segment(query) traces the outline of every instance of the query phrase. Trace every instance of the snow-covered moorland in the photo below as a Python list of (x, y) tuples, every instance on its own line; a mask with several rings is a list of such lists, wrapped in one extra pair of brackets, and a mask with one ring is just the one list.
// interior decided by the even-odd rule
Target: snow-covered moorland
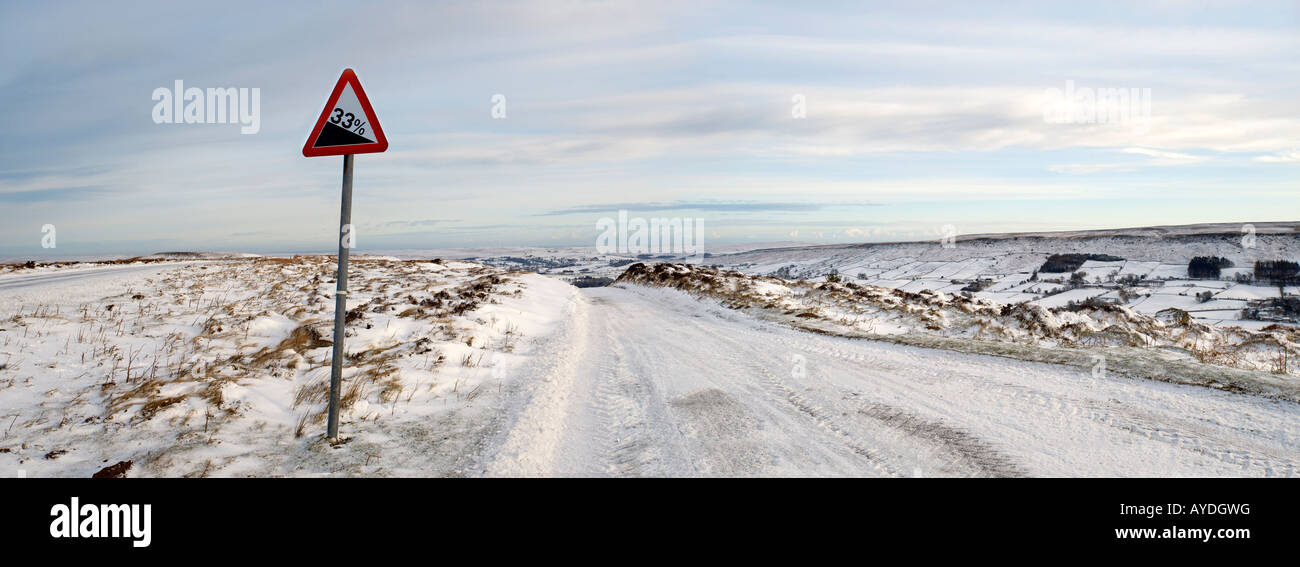
[[(511, 380), (572, 310), (577, 290), (554, 279), (463, 262), (357, 258), (352, 262), (341, 429), (347, 438), (341, 450), (322, 441), (329, 378), (335, 265), (332, 257), (311, 256), (117, 266), (99, 269), (71, 266), (24, 276), (21, 269), (0, 282), (0, 469), (36, 476), (86, 476), (124, 462), (108, 473), (134, 476), (374, 474), (457, 474), (465, 458), (495, 425), (493, 407), (513, 385)], [(88, 271), (101, 275), (85, 284), (78, 277)]]
[[(983, 299), (822, 282), (798, 282), (683, 266), (634, 267), (617, 285), (579, 290), (555, 279), (467, 262), (358, 257), (352, 270), (341, 443), (327, 443), (322, 435), (329, 366), (334, 264), (330, 257), (212, 259), (27, 268), (0, 275), (0, 476), (408, 476), (909, 476), (1212, 475), (1294, 476), (1297, 464), (1296, 376), (1197, 359), (1174, 331), (1208, 339), (1223, 331), (1186, 320), (1148, 320), (1113, 306), (1075, 311), (1031, 305), (997, 306)], [(1105, 372), (1092, 371), (1098, 353), (1105, 357)]]
[(720, 301), (725, 306), (808, 331), (854, 337), (867, 337), (917, 345), (1114, 370), (1167, 381), (1202, 385), (1300, 401), (1300, 366), (1293, 361), (1300, 352), (1300, 328), (1274, 324), (1257, 331), (1231, 326), (1209, 326), (1192, 319), (1186, 311), (1170, 308), (1151, 316), (1139, 314), (1127, 306), (1104, 303), (1054, 307), (1025, 303), (1003, 303), (977, 297), (924, 290), (916, 292), (845, 282), (789, 280), (684, 264), (633, 264), (616, 283), (668, 287)]
[[(1128, 306), (1140, 314), (1152, 316), (1170, 307), (1185, 311), (1198, 323), (1259, 330), (1278, 322), (1300, 327), (1295, 315), (1277, 314), (1274, 304), (1284, 293), (1271, 281), (1254, 276), (1255, 261), (1300, 260), (1300, 222), (1261, 222), (1252, 224), (1212, 224), (1043, 233), (1015, 233), (959, 236), (946, 246), (939, 238), (927, 241), (764, 246), (710, 245), (704, 264), (755, 275), (768, 275), (788, 279), (825, 281), (833, 277), (858, 284), (916, 292), (927, 290), (949, 294), (966, 294), (1000, 303), (1029, 303), (1051, 308), (1086, 302), (1105, 302)], [(534, 271), (567, 279), (578, 285), (604, 285), (621, 274), (632, 263), (699, 263), (686, 255), (654, 254), (610, 256), (583, 249), (514, 249), (473, 256), (466, 250), (446, 252), (503, 268)], [(1190, 276), (1189, 263), (1195, 257), (1218, 257), (1228, 261), (1217, 277)], [(1054, 254), (1089, 258), (1065, 272), (1068, 262), (1050, 262)], [(1286, 297), (1300, 295), (1300, 287), (1289, 283), (1284, 290)], [(402, 257), (429, 257), (428, 252), (400, 251)]]

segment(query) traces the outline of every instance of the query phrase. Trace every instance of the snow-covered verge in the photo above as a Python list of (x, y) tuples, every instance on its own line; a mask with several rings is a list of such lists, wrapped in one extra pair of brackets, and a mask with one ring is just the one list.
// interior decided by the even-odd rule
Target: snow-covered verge
[(96, 291), (80, 281), (41, 281), (39, 288), (0, 289), (0, 476), (88, 476), (121, 462), (131, 464), (109, 472), (130, 476), (415, 475), (461, 475), (466, 462), (495, 431), (497, 408), (541, 346), (559, 340), (578, 290), (552, 278), (454, 261), (406, 261), (354, 258), (351, 273), (341, 426), (344, 442), (331, 447), (323, 438), (330, 366), (335, 263), (331, 257), (316, 256), (183, 264), (122, 277)]
[(975, 297), (924, 290), (916, 292), (851, 283), (795, 281), (682, 264), (637, 264), (631, 265), (615, 283), (667, 287), (719, 301), (721, 305), (806, 330), (833, 335), (882, 339), (894, 342), (1089, 367), (1174, 382), (1207, 386), (1300, 401), (1300, 368), (1292, 360), (1300, 351), (1300, 330), (1276, 324), (1257, 331), (1233, 327), (1211, 327), (1195, 321), (1179, 309), (1167, 309), (1153, 316), (1142, 315), (1123, 305), (1101, 304), (1051, 308), (1029, 303), (1008, 304)]
[(148, 264), (186, 260), (197, 261), (201, 260), (210, 261), (257, 258), (261, 255), (245, 253), (208, 252), (162, 252), (144, 256), (122, 257), (75, 257), (53, 260), (20, 260), (16, 258), (0, 259), (0, 274), (13, 273), (33, 274), (52, 273), (62, 273), (71, 270), (93, 269), (98, 267)]

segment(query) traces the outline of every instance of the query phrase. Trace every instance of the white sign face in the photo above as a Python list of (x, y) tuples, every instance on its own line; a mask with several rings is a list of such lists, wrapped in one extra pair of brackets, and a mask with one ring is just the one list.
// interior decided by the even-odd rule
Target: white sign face
[(319, 147), (375, 143), (376, 139), (372, 128), (368, 128), (367, 118), (362, 106), (350, 84), (345, 84), (338, 100), (331, 111), (326, 123), (314, 146)]

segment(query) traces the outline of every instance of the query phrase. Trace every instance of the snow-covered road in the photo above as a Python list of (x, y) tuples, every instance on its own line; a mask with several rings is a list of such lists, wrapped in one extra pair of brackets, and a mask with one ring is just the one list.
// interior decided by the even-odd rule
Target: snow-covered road
[(1297, 476), (1300, 463), (1300, 404), (1122, 376), (1097, 376), (1077, 368), (818, 335), (763, 322), (669, 290), (632, 287), (585, 289), (567, 330), (572, 340), (553, 346), (544, 372), (518, 391), (500, 438), (485, 445), (481, 473), (492, 475), (737, 476), (793, 475), (874, 476)]
[(115, 276), (136, 275), (164, 271), (176, 268), (186, 264), (178, 263), (160, 264), (129, 265), (62, 269), (51, 273), (17, 274), (0, 277), (0, 290), (5, 290), (65, 283), (76, 280), (99, 279), (110, 275)]

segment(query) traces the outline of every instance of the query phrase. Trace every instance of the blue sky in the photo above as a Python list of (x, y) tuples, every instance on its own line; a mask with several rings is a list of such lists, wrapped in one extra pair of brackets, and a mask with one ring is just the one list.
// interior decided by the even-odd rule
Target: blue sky
[[(4, 3), (0, 8), (0, 98), (9, 123), (0, 130), (0, 255), (131, 254), (168, 250), (327, 251), (335, 243), (341, 158), (302, 158), (300, 147), (343, 67), (356, 69), (391, 143), (388, 153), (357, 156), (354, 215), (360, 249), (594, 244), (597, 220), (628, 208), (630, 215), (704, 218), (708, 242), (846, 242), (932, 238), (947, 224), (964, 233), (1300, 219), (1300, 5), (1292, 2), (889, 3), (687, 2), (551, 2), (437, 3)], [(235, 124), (155, 124), (151, 93), (180, 79), (189, 87), (255, 87), (261, 89), (260, 132), (244, 136)], [(1078, 87), (1151, 89), (1150, 121), (1144, 129), (1128, 124), (1049, 123), (1042, 117), (1046, 89), (1064, 89), (1068, 80)], [(40, 248), (45, 223), (57, 227), (58, 249)], [(506, 119), (491, 118), (494, 94), (506, 95)], [(806, 118), (792, 118), (794, 96), (803, 96)]]

